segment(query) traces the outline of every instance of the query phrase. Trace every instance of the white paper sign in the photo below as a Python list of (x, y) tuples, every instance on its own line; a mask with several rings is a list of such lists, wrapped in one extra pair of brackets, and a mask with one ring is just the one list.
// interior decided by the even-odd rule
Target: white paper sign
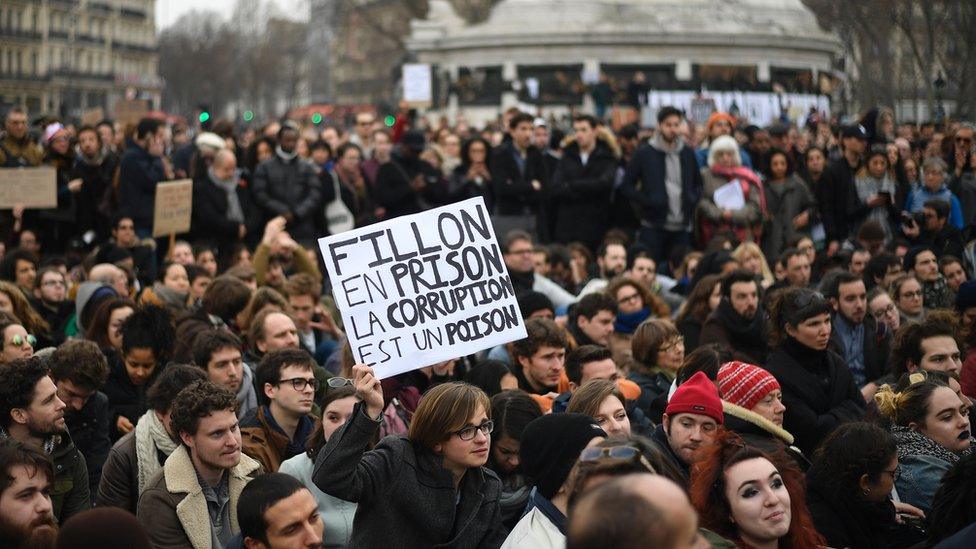
[(741, 183), (739, 179), (735, 179), (715, 190), (713, 194), (713, 202), (720, 208), (724, 210), (736, 211), (745, 207), (745, 198)]
[(371, 364), (381, 379), (527, 337), (513, 287), (483, 199), (479, 197), (319, 239), (319, 245), (332, 286), (333, 295), (343, 321), (356, 362)]
[(427, 64), (405, 64), (402, 69), (403, 95), (404, 100), (414, 105), (427, 106), (431, 104), (433, 100), (431, 66)]

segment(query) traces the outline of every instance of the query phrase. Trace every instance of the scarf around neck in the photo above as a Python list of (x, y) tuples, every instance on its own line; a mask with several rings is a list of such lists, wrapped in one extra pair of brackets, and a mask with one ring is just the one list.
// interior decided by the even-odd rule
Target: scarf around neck
[(289, 162), (295, 159), (298, 155), (297, 150), (290, 153), (286, 153), (281, 147), (282, 146), (278, 145), (275, 150), (276, 154), (279, 158), (285, 162)]
[(138, 493), (141, 494), (148, 485), (150, 479), (162, 466), (158, 457), (158, 451), (168, 456), (179, 446), (168, 434), (156, 415), (154, 410), (150, 409), (138, 420), (135, 429), (137, 467), (138, 479)]
[(963, 457), (971, 453), (976, 440), (972, 439), (970, 448), (961, 453), (951, 451), (919, 432), (908, 427), (894, 426), (891, 430), (897, 445), (897, 453), (900, 460), (913, 456), (928, 456), (940, 459), (950, 464), (954, 464)]
[(645, 307), (640, 310), (632, 313), (618, 313), (614, 323), (614, 328), (615, 332), (626, 334), (633, 334), (638, 326), (651, 315), (650, 309)]

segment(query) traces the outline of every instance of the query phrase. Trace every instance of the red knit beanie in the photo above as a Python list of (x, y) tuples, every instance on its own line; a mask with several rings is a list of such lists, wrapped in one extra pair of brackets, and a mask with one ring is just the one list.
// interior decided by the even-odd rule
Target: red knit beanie
[(668, 403), (665, 412), (668, 416), (673, 418), (676, 414), (686, 413), (709, 416), (719, 424), (723, 424), (724, 418), (722, 403), (715, 385), (704, 373), (699, 371), (678, 387)]
[(750, 410), (772, 391), (780, 389), (780, 385), (773, 375), (760, 367), (739, 361), (734, 361), (721, 365), (716, 381), (723, 400)]

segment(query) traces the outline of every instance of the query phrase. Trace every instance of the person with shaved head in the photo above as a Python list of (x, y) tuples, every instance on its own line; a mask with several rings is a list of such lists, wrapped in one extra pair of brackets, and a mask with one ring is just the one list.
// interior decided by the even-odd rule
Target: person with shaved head
[(193, 184), (193, 205), (191, 231), (194, 239), (210, 242), (216, 246), (219, 255), (226, 255), (232, 252), (235, 244), (242, 242), (249, 232), (248, 221), (256, 219), (247, 189), (239, 184), (240, 176), (235, 155), (229, 148), (217, 151), (210, 166), (205, 172), (198, 175)]

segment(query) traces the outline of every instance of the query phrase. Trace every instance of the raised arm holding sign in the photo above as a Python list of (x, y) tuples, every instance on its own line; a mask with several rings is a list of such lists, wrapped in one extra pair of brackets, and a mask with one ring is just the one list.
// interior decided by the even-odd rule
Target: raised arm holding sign
[(511, 282), (483, 200), (480, 197), (320, 239), (320, 249), (332, 284), (335, 301), (342, 316), (356, 362), (371, 364), (381, 379), (525, 337), (526, 333)]

